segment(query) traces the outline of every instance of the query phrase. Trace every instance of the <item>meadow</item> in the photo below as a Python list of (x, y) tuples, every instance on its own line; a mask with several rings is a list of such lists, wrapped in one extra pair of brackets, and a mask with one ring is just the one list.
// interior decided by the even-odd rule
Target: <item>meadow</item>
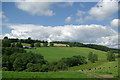
[(56, 61), (61, 59), (62, 58), (73, 57), (71, 56), (79, 55), (83, 56), (87, 58), (88, 58), (88, 54), (91, 52), (93, 52), (93, 53), (98, 55), (100, 61), (101, 60), (106, 60), (106, 52), (102, 51), (89, 48), (81, 47), (40, 47), (42, 48), (32, 49), (27, 49), (27, 51), (30, 51), (37, 54), (42, 54), (46, 60), (51, 61)]
[[(7, 71), (3, 71), (2, 77), (5, 78), (92, 78), (90, 77), (94, 78), (97, 77), (102, 78), (107, 77), (103, 75), (106, 75), (111, 77), (115, 77), (118, 76), (118, 60), (116, 61), (114, 61), (110, 62), (106, 60), (107, 56), (106, 57), (107, 52), (102, 51), (89, 48), (81, 47), (39, 47), (41, 48), (31, 49), (26, 49), (26, 51), (30, 51), (36, 54), (40, 54), (44, 56), (45, 60), (49, 61), (50, 62), (57, 61), (61, 59), (61, 58), (65, 58), (74, 56), (79, 55), (84, 56), (86, 59), (87, 61), (88, 55), (90, 52), (94, 52), (93, 53), (98, 55), (98, 59), (100, 59), (94, 63), (91, 63), (89, 60), (88, 63), (83, 65), (71, 67), (67, 68), (69, 69), (65, 71), (53, 72), (23, 72)], [(28, 45), (29, 46), (28, 44), (24, 44), (24, 45)], [(115, 67), (116, 65), (117, 67)], [(100, 68), (102, 69), (99, 69)], [(90, 69), (92, 70), (89, 70)], [(82, 70), (84, 71), (81, 71)]]
[(68, 71), (79, 71), (84, 70), (82, 71), (98, 77), (103, 77), (105, 75), (109, 75), (111, 77), (117, 77), (118, 75), (118, 69), (120, 69), (118, 65), (118, 60), (110, 62), (106, 61), (99, 61), (95, 63), (89, 63), (84, 65), (76, 66), (68, 68)]
[(2, 77), (3, 78), (89, 78), (91, 77), (87, 76), (84, 74), (80, 72), (21, 72), (7, 71), (3, 71), (2, 74), (3, 72)]

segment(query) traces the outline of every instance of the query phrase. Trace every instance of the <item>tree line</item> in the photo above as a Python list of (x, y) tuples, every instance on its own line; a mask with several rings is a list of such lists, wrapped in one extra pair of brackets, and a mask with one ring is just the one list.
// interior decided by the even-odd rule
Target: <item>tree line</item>
[[(68, 47), (72, 47), (85, 47), (94, 49), (104, 51), (108, 52), (106, 51), (112, 51), (114, 53), (120, 53), (120, 49), (110, 48), (105, 46), (93, 44), (85, 44), (77, 42), (73, 42), (61, 41), (52, 41), (54, 42), (50, 42), (50, 46), (53, 47), (54, 47), (54, 45), (55, 43), (60, 44), (65, 44), (70, 46)], [(4, 37), (3, 41), (2, 39), (3, 47), (10, 46), (12, 42), (13, 43), (17, 42), (22, 43), (26, 43), (30, 44), (31, 47), (40, 47), (41, 46), (40, 42), (41, 44), (42, 42), (44, 47), (48, 47), (48, 41), (40, 40), (34, 40), (30, 38), (32, 37), (30, 37), (27, 39), (11, 39), (7, 37)], [(68, 46), (66, 46), (67, 48)]]

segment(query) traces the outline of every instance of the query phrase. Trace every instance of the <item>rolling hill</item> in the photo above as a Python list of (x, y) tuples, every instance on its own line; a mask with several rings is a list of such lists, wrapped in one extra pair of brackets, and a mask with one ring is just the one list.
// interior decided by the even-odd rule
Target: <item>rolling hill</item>
[(30, 51), (37, 54), (42, 54), (46, 60), (51, 61), (61, 60), (59, 59), (66, 57), (64, 58), (74, 56), (76, 55), (80, 55), (83, 56), (87, 58), (89, 53), (89, 52), (93, 52), (94, 54), (98, 54), (99, 60), (106, 60), (106, 54), (107, 52), (102, 51), (89, 48), (79, 47), (39, 47), (41, 48), (33, 49), (27, 49), (27, 51)]

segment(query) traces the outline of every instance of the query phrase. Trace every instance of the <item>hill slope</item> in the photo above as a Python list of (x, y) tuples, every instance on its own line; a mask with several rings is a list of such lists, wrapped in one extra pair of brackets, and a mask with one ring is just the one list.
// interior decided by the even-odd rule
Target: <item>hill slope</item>
[(94, 52), (92, 53), (98, 54), (99, 60), (106, 60), (106, 52), (102, 51), (89, 48), (79, 47), (39, 47), (41, 48), (33, 49), (27, 49), (27, 51), (29, 51), (33, 52), (37, 54), (42, 54), (46, 60), (50, 61), (54, 61), (59, 60), (62, 58), (67, 57), (65, 58), (77, 55), (79, 55), (83, 56), (87, 58), (89, 53), (90, 52)]

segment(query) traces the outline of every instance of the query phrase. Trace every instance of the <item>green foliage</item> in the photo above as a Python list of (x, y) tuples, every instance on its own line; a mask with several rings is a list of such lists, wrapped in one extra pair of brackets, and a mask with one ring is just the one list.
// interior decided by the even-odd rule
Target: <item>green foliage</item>
[(36, 47), (40, 47), (42, 45), (38, 42), (36, 43), (34, 43), (35, 48)]
[(93, 63), (95, 63), (95, 61), (98, 61), (98, 55), (97, 54), (93, 54), (91, 51), (88, 55), (88, 60), (89, 60)]
[(9, 56), (5, 56), (7, 55), (3, 56), (2, 57), (2, 67), (4, 67), (8, 68), (9, 66)]
[(109, 51), (107, 54), (107, 60), (110, 61), (115, 61), (115, 57), (116, 58), (114, 53), (113, 53)]
[(87, 62), (85, 59), (85, 57), (78, 55), (80, 56), (75, 56), (68, 58), (63, 58), (59, 61), (66, 63), (65, 64), (70, 67), (74, 66), (83, 65), (81, 64), (86, 64)]
[(54, 45), (54, 43), (52, 42), (50, 42), (50, 46), (53, 47)]
[(31, 43), (30, 47), (34, 47), (34, 43)]
[(6, 37), (5, 35), (4, 39), (8, 39), (7, 35)]
[(21, 42), (17, 42), (15, 46), (16, 47), (23, 48), (23, 46)]
[(16, 58), (13, 64), (14, 70), (18, 71), (22, 71), (26, 69), (27, 69), (27, 64), (29, 63), (38, 64), (38, 63), (42, 65), (42, 64), (46, 64), (45, 63), (43, 56), (39, 54), (38, 56), (38, 54), (34, 54), (29, 52), (30, 53), (24, 53), (20, 55), (20, 56)]
[(27, 69), (24, 71), (31, 72), (41, 72), (42, 66), (43, 65), (39, 64), (28, 63), (27, 65)]
[(13, 47), (2, 47), (2, 54), (5, 55), (10, 55), (14, 53), (22, 53), (26, 52), (23, 48)]
[(49, 69), (48, 65), (43, 64), (40, 72), (48, 72), (49, 70)]
[(2, 41), (2, 47), (10, 47), (11, 46), (11, 42), (8, 38), (4, 38)]
[(8, 68), (6, 67), (2, 67), (2, 71), (8, 71)]
[(12, 42), (11, 47), (16, 47), (16, 45), (17, 44), (13, 43)]
[(47, 47), (48, 46), (48, 42), (46, 40), (43, 44), (44, 47)]

